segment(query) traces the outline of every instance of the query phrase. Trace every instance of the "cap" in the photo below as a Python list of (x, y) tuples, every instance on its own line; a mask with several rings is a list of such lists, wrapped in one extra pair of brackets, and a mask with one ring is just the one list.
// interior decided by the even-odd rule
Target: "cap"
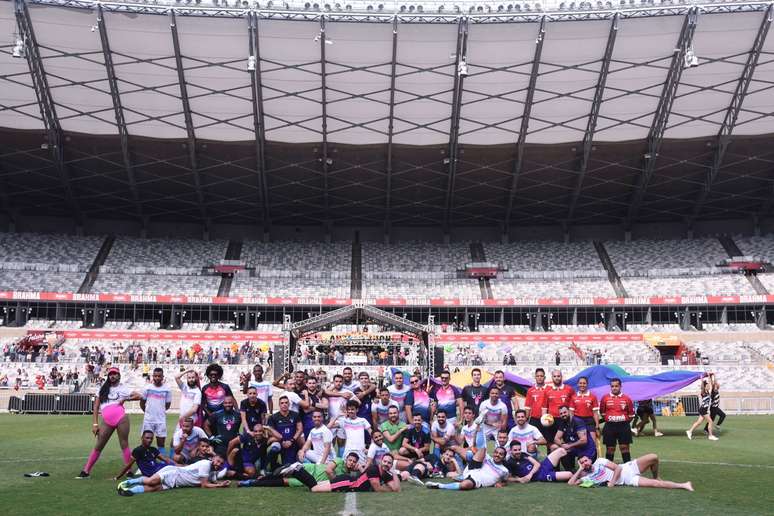
[(113, 366), (108, 369), (107, 374), (116, 373), (116, 374), (120, 374), (120, 369), (117, 367)]

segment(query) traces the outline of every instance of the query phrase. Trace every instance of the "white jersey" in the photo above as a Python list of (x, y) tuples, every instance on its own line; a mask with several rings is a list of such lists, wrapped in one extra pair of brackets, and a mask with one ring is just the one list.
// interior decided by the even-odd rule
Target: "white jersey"
[(212, 472), (212, 463), (208, 460), (200, 460), (193, 464), (185, 466), (167, 466), (161, 469), (158, 474), (161, 478), (164, 488), (168, 489), (186, 487), (197, 487), (201, 486), (202, 481), (209, 479)]
[[(199, 427), (194, 426), (190, 434), (186, 439), (180, 454), (187, 459), (191, 457), (192, 454), (198, 446), (200, 440), (206, 440), (208, 437), (206, 433)], [(176, 448), (180, 445), (183, 437), (182, 429), (179, 426), (173, 435), (173, 447)]]
[(318, 428), (312, 428), (309, 433), (307, 439), (312, 441), (312, 450), (321, 456), (324, 451), (325, 444), (331, 444), (333, 440), (333, 434), (327, 426), (322, 425)]
[(171, 403), (172, 399), (170, 388), (165, 384), (158, 386), (151, 383), (143, 389), (142, 394), (145, 404), (144, 421), (149, 422), (162, 423), (166, 423), (166, 404)]
[(390, 454), (390, 449), (383, 443), (380, 447), (373, 442), (369, 446), (367, 453), (367, 458), (373, 459), (373, 463), (379, 464), (383, 456)]
[(376, 415), (376, 420), (379, 427), (383, 422), (388, 420), (388, 416), (389, 408), (392, 407), (398, 408), (399, 414), (402, 412), (397, 402), (391, 399), (390, 398), (387, 405), (385, 405), (379, 400), (372, 403), (372, 409), (371, 407), (372, 415)]
[(365, 431), (371, 429), (371, 425), (366, 419), (359, 417), (352, 419), (345, 417), (339, 421), (339, 424), (344, 431), (346, 440), (344, 457), (348, 452), (355, 451), (364, 453), (366, 449), (365, 442)]
[(405, 402), (406, 397), (410, 389), (410, 387), (404, 384), (402, 388), (398, 389), (395, 385), (391, 385), (387, 387), (390, 394), (390, 399), (397, 403), (401, 413), (403, 414), (403, 418), (405, 418), (404, 410)]
[(501, 421), (501, 417), (503, 414), (507, 415), (507, 407), (501, 400), (497, 400), (496, 404), (492, 404), (490, 400), (486, 399), (479, 405), (479, 415), (483, 417), (483, 425), (490, 427), (499, 427)]
[[(180, 411), (181, 416), (191, 410), (195, 405), (201, 406), (201, 401), (202, 393), (200, 388), (196, 387), (191, 387), (184, 383), (181, 388)], [(196, 419), (196, 412), (190, 416)]]
[(612, 480), (615, 471), (605, 466), (610, 462), (605, 458), (598, 458), (592, 465), (591, 471), (582, 476), (579, 480), (581, 481), (588, 480), (592, 481), (596, 485), (602, 485)]
[(362, 387), (359, 381), (353, 378), (353, 379), (350, 384), (343, 383), (342, 386), (342, 390), (347, 390), (353, 392), (357, 389)]
[(463, 478), (471, 478), (475, 483), (477, 488), (488, 487), (492, 487), (497, 483), (505, 479), (509, 476), (509, 470), (502, 464), (495, 464), (491, 457), (487, 454), (480, 468), (472, 469), (466, 467), (463, 473)]
[(268, 411), (269, 401), (272, 395), (272, 386), (271, 382), (265, 381), (258, 382), (254, 381), (250, 381), (248, 384), (248, 388), (256, 388), (258, 398), (262, 400), (266, 405)]
[[(334, 396), (332, 397), (328, 397), (329, 401), (328, 413), (331, 421), (334, 421), (338, 418), (343, 414), (345, 405), (348, 400), (342, 396)], [(348, 392), (352, 392), (346, 389), (342, 389), (340, 393)]]
[[(290, 411), (293, 412), (299, 413), (299, 405), (302, 400), (299, 395), (292, 391), (282, 391), (280, 397), (285, 396), (288, 398), (290, 406)], [(267, 408), (268, 410), (268, 403)]]
[(526, 423), (523, 427), (515, 426), (509, 431), (508, 438), (508, 444), (514, 440), (515, 440), (521, 443), (521, 449), (526, 453), (526, 449), (529, 444), (542, 438), (542, 435), (538, 429), (532, 425)]
[(455, 426), (447, 422), (443, 428), (439, 425), (437, 420), (432, 423), (431, 428), (431, 435), (435, 437), (440, 438), (450, 439), (456, 436), (456, 430)]
[(128, 399), (131, 395), (131, 389), (119, 383), (119, 384), (115, 386), (111, 386), (109, 390), (107, 400), (100, 403), (100, 408), (103, 409), (108, 406), (112, 405), (116, 405)]

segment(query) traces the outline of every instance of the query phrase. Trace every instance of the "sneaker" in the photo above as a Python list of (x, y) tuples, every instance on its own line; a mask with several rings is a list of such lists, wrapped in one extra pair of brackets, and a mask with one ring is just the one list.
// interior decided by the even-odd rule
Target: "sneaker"
[(256, 481), (252, 479), (248, 480), (239, 481), (236, 485), (240, 488), (247, 487), (254, 487)]
[(655, 431), (654, 434), (655, 437), (660, 437), (665, 435), (663, 433), (659, 431)]
[(118, 484), (117, 489), (126, 490), (128, 490), (130, 486), (129, 486), (127, 481), (123, 481)]
[(282, 477), (288, 476), (300, 470), (304, 465), (300, 462), (296, 462), (281, 468), (275, 473), (279, 476), (284, 476)]
[(427, 482), (424, 484), (426, 488), (431, 489), (438, 489), (440, 488), (440, 484), (436, 482)]
[(412, 475), (407, 478), (407, 482), (420, 487), (425, 487), (426, 484), (421, 481), (420, 479), (415, 476)]
[(719, 438), (713, 435), (708, 436), (708, 439), (714, 441), (718, 441), (719, 439)]
[(122, 489), (118, 488), (117, 491), (118, 495), (123, 496), (133, 496), (134, 494), (133, 492), (127, 489)]
[(689, 429), (688, 431), (687, 429), (686, 434), (689, 440), (692, 440), (692, 433)]
[(90, 474), (84, 471), (82, 471), (74, 478), (77, 479), (86, 479), (90, 478)]
[(632, 435), (637, 436), (638, 436), (638, 431), (636, 427), (632, 427), (631, 430)]

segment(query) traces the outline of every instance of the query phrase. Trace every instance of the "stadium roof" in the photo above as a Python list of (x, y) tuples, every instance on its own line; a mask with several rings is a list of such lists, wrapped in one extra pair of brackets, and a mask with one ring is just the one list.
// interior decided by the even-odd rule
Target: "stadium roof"
[(74, 0), (0, 0), (0, 33), (7, 35), (0, 49), (0, 207), (12, 220), (28, 214), (107, 219), (167, 220), (268, 225), (461, 226), (568, 224), (596, 224), (767, 216), (774, 202), (774, 36), (769, 36), (773, 4), (758, 2), (628, 8), (617, 10), (475, 14), (329, 13), (104, 3)]

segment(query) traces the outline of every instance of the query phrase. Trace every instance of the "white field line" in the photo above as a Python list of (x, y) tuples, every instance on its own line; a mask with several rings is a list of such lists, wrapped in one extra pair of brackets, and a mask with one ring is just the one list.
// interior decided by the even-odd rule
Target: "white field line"
[(352, 492), (348, 492), (345, 497), (345, 505), (343, 509), (339, 514), (342, 516), (354, 516), (360, 514), (357, 510), (357, 504), (356, 493)]
[(667, 460), (663, 459), (659, 462), (666, 463), (672, 463), (683, 464), (700, 465), (717, 466), (734, 467), (751, 468), (770, 469), (774, 469), (774, 465), (750, 464), (737, 463), (717, 462), (690, 461), (686, 460)]

